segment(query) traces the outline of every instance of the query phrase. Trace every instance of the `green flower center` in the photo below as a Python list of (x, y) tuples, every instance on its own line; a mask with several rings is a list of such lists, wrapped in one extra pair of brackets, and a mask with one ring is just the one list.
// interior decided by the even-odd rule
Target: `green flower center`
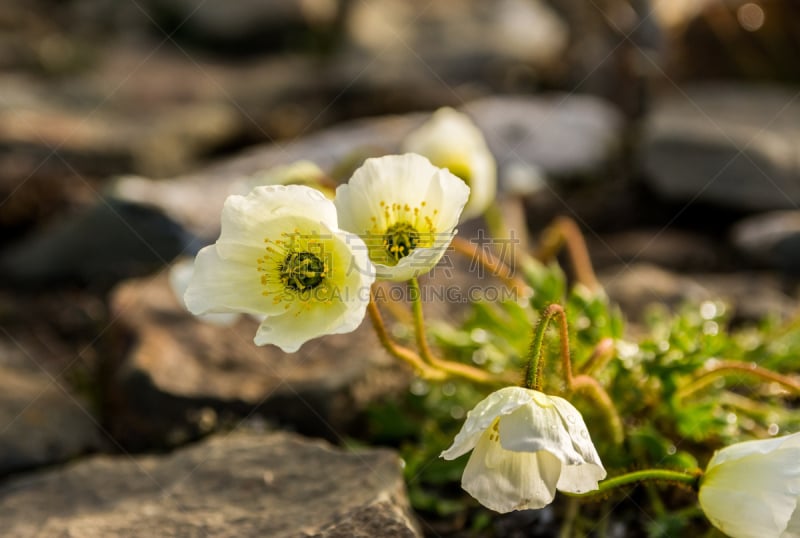
[(316, 288), (322, 283), (327, 274), (325, 263), (315, 254), (308, 252), (290, 252), (282, 263), (279, 268), (280, 276), (281, 280), (286, 288), (296, 291), (303, 291)]
[(420, 235), (414, 226), (406, 222), (399, 222), (389, 227), (383, 237), (383, 243), (386, 251), (390, 258), (396, 262), (410, 254), (419, 243), (420, 239)]

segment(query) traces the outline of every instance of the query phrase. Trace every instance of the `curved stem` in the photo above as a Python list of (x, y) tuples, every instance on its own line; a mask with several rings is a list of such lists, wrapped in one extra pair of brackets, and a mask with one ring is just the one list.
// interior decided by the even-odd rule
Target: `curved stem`
[(553, 318), (559, 318), (561, 332), (561, 354), (564, 367), (564, 373), (567, 386), (571, 388), (572, 376), (567, 323), (565, 311), (561, 305), (553, 303), (544, 310), (535, 329), (529, 350), (525, 380), (525, 387), (539, 391), (542, 391), (543, 381), (542, 373), (544, 364), (543, 355), (543, 344), (545, 332)]
[(595, 378), (587, 375), (579, 375), (573, 378), (570, 388), (573, 392), (582, 392), (587, 394), (600, 408), (606, 418), (613, 442), (618, 445), (622, 444), (624, 440), (624, 429), (622, 420), (611, 398), (607, 392)]
[(594, 272), (583, 235), (573, 219), (561, 216), (555, 219), (551, 225), (543, 232), (540, 246), (535, 257), (544, 262), (554, 258), (560, 249), (565, 246), (574, 269), (577, 280), (592, 290), (597, 290), (601, 288)]
[(604, 480), (598, 484), (598, 489), (589, 492), (581, 493), (576, 493), (564, 492), (567, 496), (585, 498), (604, 494), (613, 489), (635, 483), (646, 481), (658, 481), (686, 485), (690, 486), (693, 490), (697, 491), (699, 486), (699, 482), (702, 475), (702, 471), (698, 469), (692, 472), (678, 471), (663, 469), (648, 469), (628, 473), (615, 477)]
[(421, 291), (417, 277), (408, 280), (409, 295), (410, 297), (416, 342), (422, 358), (432, 365), (435, 361), (427, 341), (424, 317), (422, 307)]
[(416, 374), (423, 378), (431, 380), (444, 379), (447, 377), (443, 371), (436, 370), (425, 364), (419, 356), (411, 350), (397, 344), (392, 340), (387, 331), (378, 307), (372, 297), (371, 298), (367, 308), (375, 332), (380, 342), (386, 351), (394, 357), (410, 365)]
[(477, 244), (469, 241), (459, 236), (457, 236), (452, 239), (451, 245), (454, 251), (471, 260), (479, 263), (493, 275), (497, 276), (508, 286), (522, 291), (526, 293), (531, 291), (530, 286), (514, 274), (514, 269), (492, 253), (489, 249), (482, 248)]
[(595, 347), (591, 355), (579, 369), (584, 374), (591, 375), (600, 370), (614, 357), (615, 352), (614, 339), (606, 337), (599, 341)]
[(800, 394), (800, 383), (789, 377), (751, 363), (731, 360), (722, 360), (711, 368), (697, 375), (694, 380), (675, 392), (675, 398), (681, 400), (711, 384), (714, 380), (720, 377), (734, 374), (751, 376), (763, 380), (777, 383), (795, 394)]
[(440, 359), (433, 354), (427, 341), (424, 316), (422, 306), (421, 292), (417, 278), (413, 278), (408, 281), (409, 293), (411, 300), (416, 342), (422, 359), (427, 364), (440, 371), (465, 378), (478, 383), (497, 385), (503, 383), (501, 379), (485, 371), (470, 366), (466, 364)]

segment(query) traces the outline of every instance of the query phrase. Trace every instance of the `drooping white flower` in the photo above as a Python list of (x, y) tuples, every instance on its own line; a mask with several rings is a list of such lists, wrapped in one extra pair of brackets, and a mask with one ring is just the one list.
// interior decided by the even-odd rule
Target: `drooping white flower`
[(446, 168), (466, 182), (471, 189), (470, 196), (462, 215), (464, 219), (478, 216), (484, 212), (496, 196), (497, 181), (496, 162), (486, 143), (483, 134), (467, 115), (445, 106), (436, 111), (428, 121), (407, 136), (403, 143), (403, 150), (420, 154), (426, 157), (436, 166)]
[(723, 448), (714, 454), (700, 483), (699, 502), (704, 513), (715, 527), (734, 538), (800, 538), (800, 459), (800, 432), (777, 438), (742, 442)]
[(289, 352), (296, 351), (306, 340), (326, 334), (345, 333), (356, 329), (363, 319), (369, 298), (369, 288), (374, 280), (374, 270), (368, 258), (366, 247), (361, 239), (338, 229), (336, 210), (332, 202), (310, 186), (259, 186), (246, 196), (229, 196), (222, 211), (221, 234), (216, 243), (201, 250), (196, 257), (193, 276), (185, 296), (186, 307), (194, 314), (213, 312), (240, 312), (265, 316), (254, 339), (257, 345), (274, 344)]
[(581, 415), (571, 404), (564, 399), (521, 387), (506, 387), (491, 394), (477, 405), (468, 415), (452, 446), (440, 455), (446, 459), (454, 459), (473, 449), (462, 478), (462, 487), (486, 507), (501, 513), (517, 510), (542, 508), (552, 502), (556, 489), (567, 492), (580, 493), (595, 490), (606, 474)]
[(403, 154), (368, 159), (354, 173), (348, 183), (337, 188), (335, 201), (341, 228), (362, 236), (369, 250), (369, 257), (376, 266), (378, 278), (399, 281), (405, 281), (430, 271), (442, 257), (456, 232), (455, 227), (469, 195), (469, 189), (463, 181), (445, 169), (435, 167), (424, 157), (414, 154)]

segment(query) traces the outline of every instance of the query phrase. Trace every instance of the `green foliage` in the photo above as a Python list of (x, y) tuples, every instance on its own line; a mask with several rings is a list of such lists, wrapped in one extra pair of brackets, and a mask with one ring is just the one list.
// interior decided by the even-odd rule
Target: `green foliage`
[[(756, 326), (730, 329), (728, 307), (719, 302), (685, 305), (675, 314), (657, 306), (648, 312), (644, 325), (628, 329), (618, 306), (611, 304), (603, 292), (593, 292), (580, 285), (569, 288), (564, 273), (558, 266), (527, 262), (521, 273), (536, 293), (526, 302), (503, 301), (475, 303), (459, 324), (432, 322), (429, 335), (443, 356), (496, 373), (517, 371), (521, 382), (533, 329), (541, 311), (554, 301), (566, 307), (574, 374), (591, 373), (606, 389), (624, 422), (625, 442), (618, 446), (612, 441), (602, 411), (582, 394), (569, 397), (582, 412), (610, 477), (647, 466), (690, 471), (704, 465), (714, 450), (733, 442), (800, 430), (800, 413), (796, 408), (796, 400), (776, 384), (737, 372), (715, 377), (708, 383), (686, 392), (699, 375), (724, 360), (742, 361), (785, 374), (797, 373), (800, 350), (799, 323), (787, 326), (769, 318)], [(439, 516), (471, 516), (473, 528), (487, 526), (485, 512), (458, 487), (467, 456), (448, 462), (437, 456), (451, 444), (467, 412), (493, 389), (460, 381), (430, 384), (417, 381), (405, 399), (374, 406), (370, 415), (372, 441), (399, 447), (406, 463), (405, 471), (413, 504), (418, 510)], [(642, 532), (654, 537), (708, 532), (707, 523), (698, 516), (693, 494), (672, 495), (669, 488), (655, 487), (636, 503), (652, 515)], [(546, 392), (563, 395), (566, 390), (559, 352), (559, 333), (555, 322), (546, 335)], [(605, 361), (595, 356), (596, 348), (604, 339), (613, 339), (613, 349)]]

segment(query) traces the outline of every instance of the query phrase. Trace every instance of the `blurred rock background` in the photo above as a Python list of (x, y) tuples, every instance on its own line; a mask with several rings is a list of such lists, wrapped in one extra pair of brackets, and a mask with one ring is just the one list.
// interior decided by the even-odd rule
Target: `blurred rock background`
[[(230, 327), (202, 325), (186, 314), (166, 282), (169, 265), (216, 238), (221, 202), (261, 169), (306, 157), (346, 180), (341, 161), (397, 150), (401, 138), (441, 105), (463, 108), (477, 121), (498, 159), (502, 199), (525, 208), (531, 240), (557, 215), (571, 216), (581, 227), (606, 290), (634, 323), (650, 304), (722, 297), (733, 306), (736, 322), (796, 315), (800, 266), (800, 4), (791, 0), (450, 0), (238, 0), (3, 0), (0, 4), (0, 494), (1, 536), (55, 536), (65, 528), (77, 535), (151, 535), (152, 529), (135, 530), (140, 517), (153, 517), (162, 533), (227, 531), (231, 536), (349, 536), (390, 527), (394, 536), (432, 534), (410, 514), (396, 461), (384, 450), (355, 458), (320, 442), (276, 432), (261, 444), (248, 437), (283, 428), (340, 445), (359, 428), (359, 412), (369, 400), (407, 388), (408, 379), (377, 348), (368, 330), (313, 342), (295, 357), (250, 345), (254, 322), (243, 318)], [(217, 487), (224, 471), (231, 498), (300, 481), (296, 491), (280, 486), (284, 499), (301, 498), (312, 489), (337, 492), (315, 520), (287, 516), (285, 528), (270, 527), (252, 513), (264, 507), (231, 501), (216, 513), (197, 498)], [(331, 480), (322, 490), (315, 473), (288, 471), (308, 457), (328, 469), (344, 457), (351, 480)], [(141, 452), (173, 450), (193, 440), (238, 426), (248, 431), (162, 456), (139, 456)], [(205, 460), (227, 462), (250, 473), (203, 465)], [(262, 469), (252, 463), (253, 457), (272, 462)], [(91, 496), (104, 498), (101, 508), (92, 508)], [(169, 518), (176, 511), (198, 517)], [(30, 498), (49, 499), (31, 508)]]

